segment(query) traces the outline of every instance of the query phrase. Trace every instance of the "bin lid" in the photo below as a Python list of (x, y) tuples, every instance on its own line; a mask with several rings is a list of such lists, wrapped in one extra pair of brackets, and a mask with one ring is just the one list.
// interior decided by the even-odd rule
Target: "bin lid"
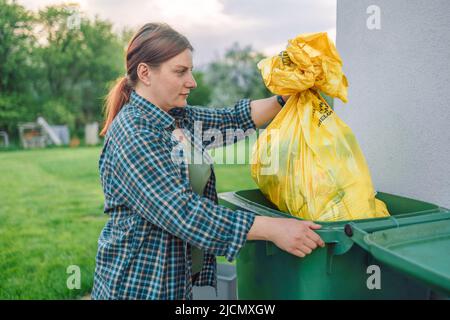
[(450, 293), (450, 220), (442, 220), (438, 221), (422, 223), (368, 233), (363, 238), (365, 249), (369, 251), (375, 258), (384, 263), (391, 266), (412, 277), (421, 280), (434, 288), (446, 293)]

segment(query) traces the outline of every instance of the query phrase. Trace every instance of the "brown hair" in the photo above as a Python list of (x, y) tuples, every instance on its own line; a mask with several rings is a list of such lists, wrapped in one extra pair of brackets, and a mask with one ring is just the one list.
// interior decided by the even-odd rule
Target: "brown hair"
[(104, 136), (115, 117), (121, 109), (129, 100), (131, 92), (138, 80), (137, 68), (140, 63), (145, 63), (154, 68), (158, 68), (164, 62), (174, 57), (187, 49), (193, 50), (192, 46), (185, 36), (179, 33), (168, 25), (164, 23), (147, 23), (131, 38), (126, 54), (126, 76), (117, 79), (105, 99), (105, 123), (100, 135)]

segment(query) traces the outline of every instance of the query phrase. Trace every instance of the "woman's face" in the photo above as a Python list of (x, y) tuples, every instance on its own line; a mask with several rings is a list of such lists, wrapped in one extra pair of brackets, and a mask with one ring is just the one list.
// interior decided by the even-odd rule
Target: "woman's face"
[(150, 74), (150, 86), (146, 87), (151, 98), (151, 101), (166, 111), (174, 107), (181, 107), (186, 106), (188, 95), (197, 85), (192, 73), (193, 66), (192, 59), (192, 54), (191, 50), (187, 49), (186, 50), (169, 60), (163, 63), (157, 70), (151, 69)]

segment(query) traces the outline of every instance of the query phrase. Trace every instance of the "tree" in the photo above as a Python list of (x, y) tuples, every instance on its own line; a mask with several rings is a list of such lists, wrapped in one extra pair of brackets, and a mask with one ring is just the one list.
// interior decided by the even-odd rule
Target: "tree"
[(266, 88), (264, 84), (259, 71), (256, 65), (265, 56), (252, 50), (251, 45), (241, 48), (238, 43), (234, 43), (232, 47), (226, 51), (224, 58), (210, 64), (205, 75), (205, 83), (212, 88), (211, 99), (211, 103), (215, 106), (225, 106), (230, 105), (242, 98), (247, 98), (256, 99), (268, 97), (272, 94)]
[[(40, 36), (45, 40), (39, 49), (39, 56), (42, 63), (41, 76), (42, 81), (38, 83), (36, 91), (41, 92), (40, 97), (43, 115), (48, 117), (50, 121), (68, 123), (72, 129), (76, 128), (80, 133), (85, 123), (102, 120), (102, 100), (107, 92), (107, 84), (124, 73), (123, 60), (124, 47), (121, 39), (112, 30), (111, 24), (98, 18), (91, 20), (83, 16), (78, 7), (62, 6), (51, 6), (39, 12)], [(74, 15), (79, 23), (74, 25), (68, 22), (73, 20)], [(52, 112), (53, 108), (57, 112)]]
[(197, 88), (193, 89), (190, 94), (188, 100), (188, 104), (192, 105), (205, 106), (209, 105), (209, 104), (211, 100), (211, 88), (205, 83), (204, 78), (205, 76), (203, 72), (199, 71), (194, 71), (193, 74), (197, 84)]
[(9, 132), (13, 132), (18, 122), (30, 120), (33, 115), (29, 112), (30, 100), (27, 94), (31, 85), (30, 77), (33, 73), (33, 52), (35, 40), (33, 36), (32, 31), (34, 20), (32, 15), (14, 1), (0, 0), (0, 130), (6, 130)]
[(102, 110), (103, 98), (107, 93), (109, 83), (125, 72), (123, 64), (124, 38), (129, 32), (124, 31), (122, 35), (118, 35), (112, 31), (112, 24), (99, 18), (89, 19), (82, 13), (77, 5), (59, 5), (49, 6), (35, 14), (28, 11), (14, 1), (0, 0), (0, 129), (6, 129), (11, 134), (17, 134), (17, 122), (35, 120), (38, 115), (44, 116), (52, 124), (68, 124), (72, 130), (76, 129), (80, 134), (86, 122), (103, 120)]
[(28, 72), (27, 68), (30, 64), (29, 57), (31, 53), (34, 41), (32, 33), (33, 19), (31, 15), (21, 6), (14, 1), (0, 0), (0, 83), (0, 93), (11, 92), (17, 92), (26, 88), (24, 81)]

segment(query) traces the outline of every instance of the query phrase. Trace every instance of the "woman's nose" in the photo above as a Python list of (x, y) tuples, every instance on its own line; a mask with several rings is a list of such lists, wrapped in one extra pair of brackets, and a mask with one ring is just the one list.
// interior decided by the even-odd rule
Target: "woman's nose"
[(190, 77), (187, 83), (186, 84), (187, 87), (191, 89), (193, 89), (197, 87), (197, 84), (194, 77), (192, 73), (191, 73)]

